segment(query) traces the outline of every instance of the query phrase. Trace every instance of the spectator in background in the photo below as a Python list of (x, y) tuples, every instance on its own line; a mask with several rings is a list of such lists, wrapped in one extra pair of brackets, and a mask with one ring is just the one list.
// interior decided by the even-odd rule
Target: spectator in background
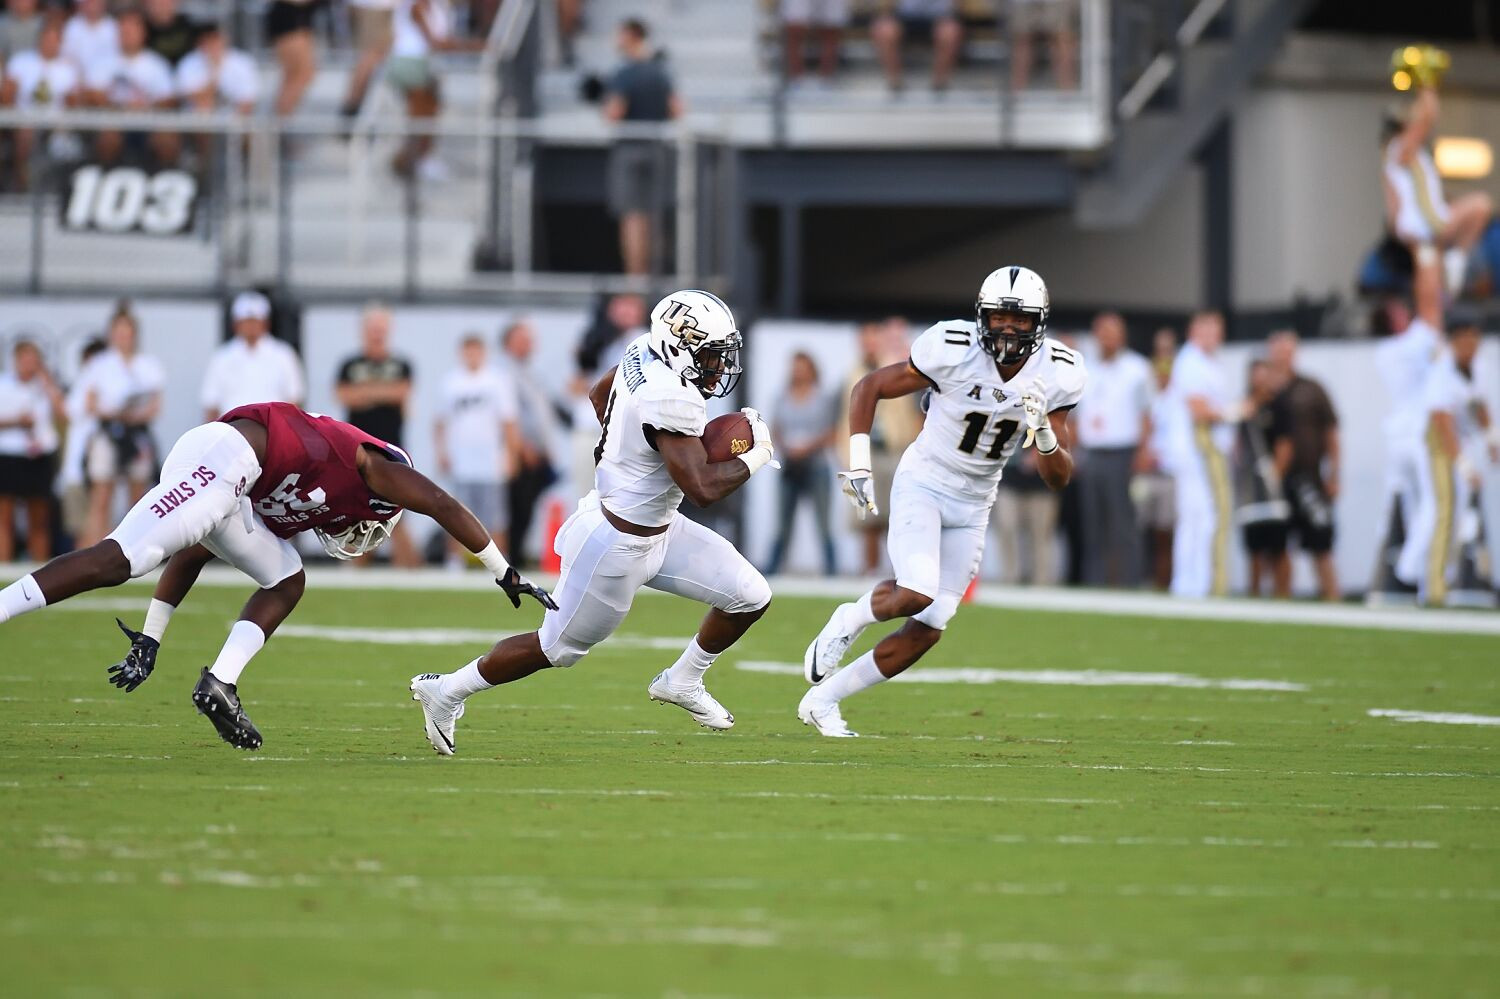
[[(448, 0), (398, 0), (393, 22), (394, 37), (386, 70), (386, 79), (404, 96), (408, 115), (412, 120), (424, 121), (436, 118), (441, 110), (440, 82), (431, 55), (440, 51), (477, 51), (483, 44), (454, 37), (454, 14)], [(447, 179), (448, 173), (442, 162), (431, 155), (436, 141), (433, 135), (410, 135), (392, 161), (393, 171), (403, 177), (420, 176), (423, 180), (435, 182)]]
[[(1331, 553), (1335, 532), (1333, 505), (1339, 493), (1341, 447), (1337, 415), (1323, 386), (1296, 371), (1297, 334), (1290, 330), (1274, 332), (1267, 342), (1268, 360), (1280, 389), (1274, 404), (1281, 435), (1276, 442), (1274, 458), (1289, 507), (1289, 527), (1303, 551), (1312, 556), (1322, 599), (1339, 601), (1341, 593)], [(1291, 567), (1288, 552), (1282, 548), (1277, 572), (1278, 596), (1290, 596)]]
[(88, 527), (89, 501), (85, 468), (88, 445), (98, 429), (98, 422), (88, 409), (90, 363), (109, 348), (103, 337), (96, 337), (84, 343), (79, 360), (78, 375), (69, 387), (64, 403), (67, 427), (58, 479), (60, 488), (64, 529), (75, 539), (83, 538)]
[(383, 306), (371, 305), (364, 310), (361, 320), (361, 352), (345, 360), (339, 371), (336, 391), (339, 402), (347, 410), (347, 422), (359, 429), (386, 442), (400, 447), (404, 446), (404, 422), (412, 388), (413, 368), (409, 361), (390, 352), (391, 313)]
[[(364, 310), (361, 320), (361, 353), (347, 359), (340, 367), (336, 387), (337, 400), (346, 408), (347, 422), (370, 435), (398, 447), (404, 447), (404, 424), (412, 387), (413, 366), (405, 358), (393, 355), (390, 350), (391, 313), (383, 306), (371, 305)], [(421, 563), (407, 529), (398, 524), (391, 537), (392, 563), (400, 567), (413, 567)]]
[(948, 87), (962, 44), (962, 27), (956, 15), (954, 0), (894, 0), (893, 8), (888, 2), (886, 11), (879, 15), (871, 25), (871, 35), (892, 93), (897, 95), (904, 87), (902, 43), (907, 40), (931, 41), (934, 55), (932, 86), (935, 91), (942, 92)]
[(193, 21), (179, 11), (177, 0), (145, 0), (142, 6), (147, 34), (146, 47), (162, 57), (175, 68), (194, 48), (197, 41), (198, 30)]
[(1144, 357), (1128, 348), (1125, 322), (1118, 313), (1104, 312), (1093, 318), (1094, 354), (1088, 361), (1089, 385), (1073, 416), (1081, 449), (1078, 480), (1081, 493), (1086, 583), (1130, 588), (1139, 584), (1142, 575), (1140, 538), (1130, 492), (1132, 476), (1146, 447), (1152, 392), (1152, 369)]
[[(877, 571), (881, 564), (883, 543), (890, 512), (890, 488), (901, 456), (921, 429), (921, 415), (913, 399), (891, 400), (878, 407), (871, 433), (871, 450), (878, 514), (868, 514), (862, 521), (851, 511), (850, 527), (863, 537), (863, 555), (860, 571), (867, 574)], [(908, 357), (904, 321), (895, 318), (882, 322), (861, 323), (857, 336), (859, 359), (847, 375), (840, 396), (841, 406), (838, 428), (848, 428), (848, 401), (854, 384), (866, 375), (885, 365), (903, 361)], [(848, 467), (848, 455), (843, 454), (844, 467)]]
[(115, 19), (109, 16), (105, 0), (76, 0), (77, 12), (66, 21), (62, 41), (62, 55), (73, 62), (86, 79), (92, 67), (114, 59), (120, 52), (118, 28)]
[(504, 329), (500, 338), (502, 357), (501, 370), (515, 394), (519, 438), (516, 451), (515, 469), (507, 484), (509, 522), (507, 556), (514, 565), (525, 562), (525, 545), (538, 501), (558, 478), (550, 458), (551, 443), (554, 438), (557, 419), (557, 408), (530, 365), (535, 347), (535, 333), (528, 321), (517, 319)]
[[(622, 137), (615, 140), (609, 153), (608, 190), (611, 212), (619, 219), (620, 249), (625, 274), (646, 275), (652, 269), (655, 219), (659, 218), (666, 193), (668, 159), (666, 146), (657, 140)], [(609, 122), (632, 124), (659, 123), (681, 117), (684, 109), (659, 55), (655, 56), (647, 48), (648, 30), (642, 21), (630, 18), (619, 25), (616, 43), (625, 61), (608, 82), (603, 114)]]
[(0, 15), (0, 65), (18, 53), (37, 49), (44, 18), (38, 8), (38, 0), (7, 0), (4, 13)]
[(230, 409), (256, 402), (287, 402), (301, 406), (307, 396), (300, 358), (290, 346), (269, 334), (270, 304), (264, 294), (246, 290), (235, 297), (230, 312), (234, 337), (215, 352), (206, 371), (200, 396), (206, 422), (213, 422)]
[(1049, 47), (1051, 69), (1056, 87), (1061, 90), (1075, 90), (1078, 84), (1078, 28), (1079, 8), (1076, 0), (1009, 0), (1011, 48), (1011, 89), (1019, 93), (1029, 87), (1034, 59), (1034, 45), (1040, 38)]
[[(143, 111), (171, 109), (175, 105), (176, 89), (170, 64), (160, 56), (146, 48), (146, 31), (144, 18), (138, 11), (128, 10), (118, 17), (119, 53), (86, 65), (84, 76), (84, 101), (90, 106), (109, 109)], [(148, 144), (158, 163), (167, 164), (176, 162), (180, 138), (173, 132), (156, 132), (149, 135)], [(104, 162), (115, 162), (123, 152), (126, 139), (122, 133), (113, 130), (99, 132), (96, 147), (97, 156)]]
[[(1237, 429), (1237, 503), (1236, 516), (1249, 559), (1249, 592), (1251, 596), (1262, 596), (1262, 581), (1270, 581), (1272, 595), (1285, 598), (1290, 592), (1290, 574), (1286, 554), (1288, 507), (1283, 497), (1282, 480), (1275, 456), (1281, 432), (1274, 406), (1280, 386), (1276, 373), (1268, 362), (1256, 359), (1250, 366), (1245, 414)], [(1282, 565), (1287, 569), (1283, 578)]]
[(58, 443), (57, 423), (62, 411), (63, 397), (45, 367), (40, 349), (33, 342), (22, 340), (14, 345), (12, 372), (0, 373), (0, 562), (10, 562), (15, 556), (14, 522), (17, 503), (23, 504), (27, 515), (27, 550), (29, 559), (42, 563), (50, 557), (52, 484)]
[(1132, 495), (1148, 543), (1152, 584), (1158, 590), (1168, 590), (1172, 576), (1172, 550), (1176, 519), (1175, 484), (1167, 462), (1168, 446), (1170, 397), (1167, 391), (1178, 346), (1175, 330), (1163, 326), (1154, 333), (1151, 362), (1154, 393), (1148, 416), (1147, 444), (1139, 459), (1136, 478), (1132, 484)]
[(372, 79), (390, 51), (392, 42), (392, 23), (396, 0), (349, 0), (354, 43), (358, 56), (341, 109), (341, 115), (351, 119), (356, 117), (366, 97)]
[(820, 82), (829, 83), (837, 69), (843, 32), (849, 20), (848, 0), (781, 0), (781, 18), (784, 30), (786, 76), (788, 83), (795, 85), (802, 80), (805, 70), (805, 47), (810, 34), (816, 37), (819, 51), (818, 75)]
[(766, 571), (769, 576), (779, 573), (792, 535), (797, 507), (803, 497), (811, 502), (820, 539), (824, 575), (833, 576), (837, 568), (830, 519), (829, 503), (832, 474), (828, 459), (828, 449), (835, 440), (839, 410), (839, 400), (821, 388), (818, 368), (810, 354), (799, 351), (792, 356), (788, 388), (778, 399), (769, 416), (783, 465), (778, 480), (780, 495), (778, 532)]
[[(506, 376), (488, 364), (485, 341), (479, 333), (469, 333), (460, 344), (461, 365), (444, 378), (439, 414), (433, 426), (440, 473), (452, 480), (452, 494), (475, 514), (503, 550), (507, 545), (505, 498), (505, 481), (512, 476), (520, 446), (514, 387)], [(462, 545), (450, 538), (448, 564), (454, 570), (462, 567), (466, 552)]]
[(80, 546), (94, 545), (104, 538), (110, 527), (113, 500), (120, 485), (126, 484), (130, 503), (136, 502), (156, 478), (160, 457), (150, 427), (160, 413), (166, 378), (165, 370), (156, 358), (140, 353), (138, 324), (127, 304), (121, 303), (109, 324), (108, 349), (91, 362), (84, 377), (88, 386), (84, 410), (99, 424), (86, 449), (85, 467), (90, 491), (89, 517)]
[(264, 37), (274, 48), (282, 76), (274, 107), (276, 114), (281, 117), (290, 116), (300, 104), (316, 73), (316, 50), (311, 20), (320, 0), (274, 0), (266, 10)]
[[(35, 50), (17, 52), (6, 62), (3, 82), (0, 82), (0, 106), (27, 109), (56, 109), (75, 106), (81, 98), (81, 80), (77, 68), (61, 55), (61, 25), (54, 20), (48, 23), (40, 32)], [(18, 129), (12, 132), (14, 144), (12, 160), (15, 190), (23, 191), (29, 188), (30, 161), (35, 141), (35, 129)]]
[(1057, 582), (1057, 531), (1060, 496), (1047, 487), (1038, 470), (1034, 449), (1028, 448), (1017, 455), (1008, 465), (998, 487), (992, 519), (999, 543), (1002, 565), (1002, 581), (1008, 585), (1030, 584), (1040, 586), (1051, 586)]
[(570, 476), (573, 482), (575, 495), (582, 496), (594, 489), (595, 466), (593, 452), (601, 430), (595, 411), (588, 397), (589, 391), (606, 370), (616, 367), (631, 340), (645, 332), (648, 316), (646, 304), (640, 296), (631, 294), (612, 295), (602, 302), (589, 329), (585, 331), (575, 355), (576, 369), (569, 387), (572, 420)]
[(243, 116), (253, 114), (260, 93), (260, 77), (255, 61), (248, 53), (230, 47), (218, 24), (205, 24), (200, 29), (196, 49), (185, 57), (177, 67), (175, 84), (178, 92), (188, 106), (197, 111), (207, 112), (221, 106), (230, 107)]
[(1240, 417), (1219, 352), (1224, 339), (1224, 318), (1217, 311), (1204, 311), (1191, 318), (1186, 343), (1176, 355), (1170, 385), (1168, 460), (1175, 482), (1177, 522), (1174, 535), (1172, 593), (1179, 596), (1225, 596), (1228, 591), (1229, 536), (1233, 520), (1227, 457), (1232, 443), (1233, 425)]

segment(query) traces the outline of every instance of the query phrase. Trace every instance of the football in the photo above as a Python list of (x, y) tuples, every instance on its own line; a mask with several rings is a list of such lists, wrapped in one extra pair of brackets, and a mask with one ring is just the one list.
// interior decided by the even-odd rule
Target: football
[(730, 460), (749, 451), (753, 445), (753, 435), (751, 425), (747, 417), (740, 411), (719, 416), (708, 423), (701, 437), (710, 462), (716, 463)]

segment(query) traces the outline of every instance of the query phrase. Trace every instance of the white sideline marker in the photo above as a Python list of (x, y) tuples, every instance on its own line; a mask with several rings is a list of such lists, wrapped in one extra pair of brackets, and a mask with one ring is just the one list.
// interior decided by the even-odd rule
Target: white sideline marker
[(1460, 713), (1427, 712), (1396, 709), (1371, 709), (1366, 713), (1371, 717), (1388, 718), (1398, 722), (1411, 723), (1428, 723), (1454, 725), (1493, 726), (1500, 726), (1500, 717)]
[[(983, 668), (932, 668), (911, 670), (893, 678), (899, 682), (981, 685), (1003, 683), (1080, 686), (1154, 686), (1197, 689), (1248, 690), (1287, 692), (1302, 692), (1308, 690), (1306, 685), (1289, 681), (1233, 678), (1217, 679), (1179, 673), (1100, 670), (1003, 670)], [(746, 659), (736, 664), (736, 668), (746, 671), (782, 675), (803, 675), (803, 664)]]

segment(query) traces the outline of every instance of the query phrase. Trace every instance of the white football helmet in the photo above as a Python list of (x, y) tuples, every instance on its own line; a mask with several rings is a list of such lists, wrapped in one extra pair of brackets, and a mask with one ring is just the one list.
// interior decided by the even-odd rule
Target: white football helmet
[[(316, 527), (313, 532), (328, 555), (338, 560), (352, 560), (363, 556), (375, 550), (391, 537), (404, 511), (379, 499), (371, 499), (371, 506), (380, 508), (380, 512), (394, 510), (394, 514), (385, 520), (360, 520), (341, 530), (332, 531)], [(408, 453), (399, 447), (390, 444), (385, 452), (388, 457), (409, 467), (415, 467)]]
[[(1050, 314), (1050, 298), (1045, 284), (1036, 273), (1025, 267), (1009, 266), (994, 270), (982, 283), (976, 303), (976, 320), (981, 346), (999, 361), (1008, 365), (1022, 362), (1041, 344)], [(1032, 317), (1028, 327), (1023, 318), (1027, 316)], [(992, 325), (991, 315), (997, 317)]]
[(652, 311), (648, 336), (648, 346), (669, 368), (686, 382), (696, 387), (705, 398), (728, 396), (743, 370), (739, 362), (739, 352), (743, 345), (743, 338), (727, 305), (715, 295), (701, 290), (680, 290), (662, 299)]

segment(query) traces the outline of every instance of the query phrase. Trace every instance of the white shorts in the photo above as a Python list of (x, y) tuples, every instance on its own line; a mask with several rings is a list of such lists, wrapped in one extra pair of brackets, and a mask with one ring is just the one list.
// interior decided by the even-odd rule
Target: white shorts
[(810, 24), (826, 27), (841, 27), (849, 22), (849, 9), (848, 0), (781, 0), (781, 19), (783, 23), (802, 24)]
[(155, 456), (152, 449), (143, 449), (130, 462), (122, 463), (117, 447), (107, 433), (100, 429), (95, 431), (87, 445), (84, 458), (88, 481), (95, 484), (112, 482), (121, 476), (132, 482), (147, 482), (152, 473)]
[(246, 498), (261, 471), (252, 448), (242, 435), (227, 424), (213, 423), (191, 429), (178, 440), (165, 459), (160, 483), (145, 493), (108, 537), (118, 543), (130, 563), (131, 577), (139, 577), (155, 568), (172, 555), (200, 543), (265, 587), (273, 586), (300, 570), (301, 560), (291, 543), (276, 537), (264, 523), (251, 512)]
[(1442, 230), (1446, 228), (1449, 216), (1447, 206), (1435, 207), (1438, 217), (1439, 229), (1435, 231), (1431, 222), (1414, 199), (1404, 199), (1400, 200), (1394, 227), (1398, 238), (1405, 242), (1421, 244), (1438, 242), (1442, 235)]
[(729, 613), (744, 613), (764, 608), (771, 599), (770, 587), (762, 575), (724, 537), (677, 514), (665, 532), (651, 537), (638, 537), (621, 533), (606, 520), (592, 493), (560, 530), (555, 547), (562, 560), (562, 571), (553, 595), (560, 609), (547, 612), (538, 634), (543, 652), (554, 666), (571, 666), (616, 630), (628, 612), (637, 591), (644, 586), (694, 599)]
[(963, 596), (978, 571), (984, 549), (993, 501), (955, 496), (913, 479), (910, 474), (897, 474), (892, 488), (888, 548), (898, 586), (932, 598), (932, 604), (912, 619), (937, 630), (944, 630), (957, 610)]

